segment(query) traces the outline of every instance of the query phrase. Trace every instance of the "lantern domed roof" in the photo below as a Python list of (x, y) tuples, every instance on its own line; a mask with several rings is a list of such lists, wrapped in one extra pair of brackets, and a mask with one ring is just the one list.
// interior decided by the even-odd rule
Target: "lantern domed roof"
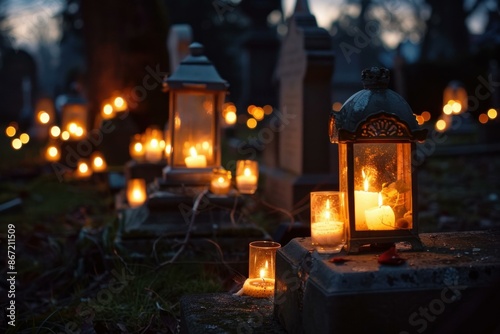
[(229, 87), (228, 82), (221, 77), (212, 63), (204, 54), (204, 48), (202, 44), (195, 42), (189, 46), (190, 54), (183, 59), (177, 68), (169, 77), (164, 79), (164, 88), (167, 89), (200, 88), (208, 90), (224, 91)]
[(331, 123), (330, 138), (332, 142), (338, 142), (338, 135), (340, 130), (353, 134), (357, 132), (360, 126), (371, 118), (382, 114), (395, 119), (406, 127), (407, 132), (411, 135), (412, 131), (418, 131), (419, 127), (412, 109), (402, 96), (388, 88), (390, 77), (389, 70), (384, 68), (373, 67), (362, 71), (362, 80), (364, 89), (354, 94), (346, 101), (338, 112), (331, 111)]

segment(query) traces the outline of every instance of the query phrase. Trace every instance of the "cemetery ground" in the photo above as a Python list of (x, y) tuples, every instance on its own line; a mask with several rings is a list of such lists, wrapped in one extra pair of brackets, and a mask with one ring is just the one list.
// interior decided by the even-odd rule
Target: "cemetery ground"
[[(192, 293), (215, 292), (233, 293), (245, 279), (242, 273), (226, 264), (219, 253), (199, 255), (194, 262), (192, 257), (182, 255), (172, 264), (160, 267), (152, 255), (150, 260), (134, 261), (124, 256), (112, 243), (117, 227), (114, 192), (103, 182), (58, 180), (51, 167), (42, 161), (39, 154), (42, 144), (32, 142), (19, 151), (12, 150), (6, 138), (2, 137), (0, 145), (0, 204), (19, 199), (14, 206), (0, 213), (2, 277), (7, 277), (7, 237), (9, 225), (15, 229), (15, 268), (16, 272), (15, 299), (15, 327), (2, 323), (7, 333), (78, 333), (128, 332), (133, 333), (176, 333), (179, 325), (180, 311), (179, 301), (181, 296)], [(500, 222), (500, 151), (494, 144), (489, 151), (472, 150), (468, 153), (446, 154), (446, 150), (429, 154), (419, 168), (419, 198), (420, 232), (459, 231), (499, 228)], [(258, 203), (250, 203), (251, 208), (247, 213), (257, 224), (273, 234), (280, 221), (286, 221), (287, 217)], [(3, 313), (6, 309), (9, 286), (3, 278), (0, 287)]]

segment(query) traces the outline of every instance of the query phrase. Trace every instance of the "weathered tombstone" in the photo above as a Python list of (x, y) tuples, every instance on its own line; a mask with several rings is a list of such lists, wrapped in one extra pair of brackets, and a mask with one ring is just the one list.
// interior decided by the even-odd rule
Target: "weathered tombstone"
[[(277, 74), (280, 82), (279, 97), (280, 108), (277, 116), (281, 121), (279, 127), (274, 126), (275, 135), (278, 139), (277, 152), (264, 152), (263, 176), (265, 174), (265, 196), (270, 203), (297, 215), (305, 223), (309, 221), (309, 208), (303, 205), (309, 203), (309, 191), (325, 189), (333, 190), (338, 188), (338, 163), (331, 163), (328, 135), (328, 116), (331, 109), (331, 83), (334, 67), (334, 54), (331, 47), (331, 37), (325, 29), (318, 27), (314, 16), (310, 13), (307, 1), (298, 0), (293, 14), (288, 23), (288, 32), (282, 44), (277, 69)], [(270, 156), (275, 156), (275, 162), (265, 159)]]

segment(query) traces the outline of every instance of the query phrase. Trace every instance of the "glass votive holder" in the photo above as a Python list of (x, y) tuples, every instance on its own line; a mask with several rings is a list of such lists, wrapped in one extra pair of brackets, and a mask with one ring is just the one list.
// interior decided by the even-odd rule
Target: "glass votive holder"
[(140, 161), (144, 160), (145, 154), (145, 146), (143, 142), (143, 138), (142, 134), (136, 134), (131, 138), (129, 146), (129, 154), (132, 159), (136, 161)]
[(130, 207), (137, 207), (141, 205), (145, 202), (147, 197), (146, 182), (144, 179), (138, 178), (134, 178), (127, 181), (126, 195), (128, 203)]
[(239, 192), (243, 194), (254, 194), (257, 189), (259, 173), (258, 162), (253, 160), (238, 160), (236, 164), (236, 186)]
[(212, 173), (210, 187), (210, 192), (216, 195), (225, 195), (229, 193), (231, 185), (231, 171), (226, 170), (222, 168), (215, 168)]
[(243, 289), (243, 294), (249, 296), (262, 298), (274, 296), (275, 280), (275, 271), (276, 251), (282, 246), (278, 243), (273, 241), (254, 241), (249, 244), (249, 275), (244, 284)]
[(345, 230), (345, 206), (343, 193), (338, 191), (319, 191), (310, 193), (311, 232), (311, 240), (316, 249), (320, 253), (339, 253), (344, 246), (346, 241)]

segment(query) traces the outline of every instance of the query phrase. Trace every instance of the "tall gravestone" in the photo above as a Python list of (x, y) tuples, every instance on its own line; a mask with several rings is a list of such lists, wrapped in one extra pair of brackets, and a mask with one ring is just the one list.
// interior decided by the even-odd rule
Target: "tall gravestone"
[(281, 123), (278, 129), (278, 142), (275, 152), (264, 152), (264, 160), (263, 173), (265, 177), (265, 197), (270, 203), (290, 212), (305, 223), (309, 221), (309, 195), (311, 191), (322, 190), (338, 190), (338, 163), (335, 167), (336, 158), (331, 160), (332, 152), (328, 137), (328, 116), (331, 109), (331, 84), (334, 68), (334, 55), (332, 48), (331, 36), (325, 29), (318, 27), (315, 17), (310, 13), (307, 1), (298, 0), (293, 14), (288, 21), (288, 32), (282, 43), (277, 68), (277, 74), (280, 83), (279, 92), (279, 108)]

